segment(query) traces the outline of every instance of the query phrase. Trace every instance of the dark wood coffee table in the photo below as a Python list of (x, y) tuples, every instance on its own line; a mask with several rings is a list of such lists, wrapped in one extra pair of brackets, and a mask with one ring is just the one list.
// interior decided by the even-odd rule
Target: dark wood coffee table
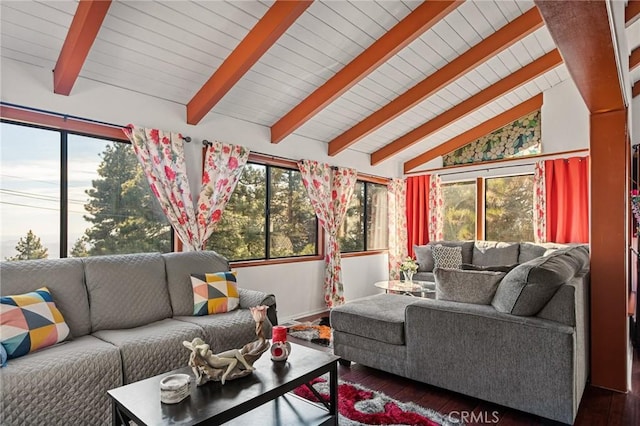
[[(257, 368), (251, 375), (227, 382), (223, 385), (213, 381), (197, 388), (190, 366), (107, 391), (112, 400), (112, 420), (114, 425), (128, 425), (131, 419), (139, 425), (197, 425), (201, 424), (260, 425), (338, 425), (337, 400), (337, 356), (292, 343), (291, 354), (286, 362), (272, 362), (268, 351), (253, 365)], [(190, 396), (176, 404), (164, 404), (160, 402), (160, 381), (168, 375), (177, 373), (189, 374), (192, 378)], [(303, 399), (289, 392), (299, 386), (307, 384), (313, 379), (326, 373), (330, 374), (330, 398), (322, 406)]]

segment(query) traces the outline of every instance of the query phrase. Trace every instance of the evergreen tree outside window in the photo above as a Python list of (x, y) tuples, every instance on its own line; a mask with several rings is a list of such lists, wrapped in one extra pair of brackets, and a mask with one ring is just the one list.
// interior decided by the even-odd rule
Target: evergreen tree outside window
[(314, 256), (318, 254), (317, 233), (318, 223), (298, 170), (265, 164), (248, 162), (216, 228), (206, 244), (207, 249), (214, 250), (232, 261), (264, 260), (304, 256)]
[(25, 237), (20, 239), (15, 248), (18, 254), (6, 259), (12, 261), (38, 259), (44, 259), (48, 258), (48, 249), (43, 247), (40, 238), (35, 235), (30, 229)]
[[(41, 244), (51, 258), (146, 252), (167, 252), (172, 250), (171, 231), (129, 144), (100, 138), (82, 136), (62, 130), (49, 129), (11, 123), (2, 121), (1, 126), (2, 134), (0, 167), (2, 171), (0, 214), (3, 232), (2, 254), (14, 252), (7, 246), (16, 245), (15, 241), (30, 230), (41, 239)], [(13, 232), (22, 234), (14, 237)]]

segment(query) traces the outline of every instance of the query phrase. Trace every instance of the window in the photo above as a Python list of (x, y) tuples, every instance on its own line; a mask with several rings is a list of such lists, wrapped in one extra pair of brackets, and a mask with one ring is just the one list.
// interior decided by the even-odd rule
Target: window
[(2, 133), (0, 165), (2, 170), (0, 215), (3, 229), (2, 257), (21, 259), (40, 257), (59, 257), (159, 251), (167, 252), (172, 250), (171, 230), (155, 198), (150, 191), (144, 175), (129, 144), (105, 139), (82, 136), (62, 130), (55, 130), (1, 122)]
[(485, 194), (485, 231), (487, 240), (504, 241), (533, 241), (534, 237), (533, 228), (533, 175), (516, 176), (492, 178), (486, 179)]
[(461, 182), (442, 184), (443, 200), (444, 204), (443, 227), (444, 240), (471, 240), (476, 238), (476, 182), (474, 181)]
[(345, 218), (338, 232), (338, 237), (340, 242), (341, 252), (352, 252), (387, 249), (388, 245), (387, 212), (387, 186), (358, 180), (355, 187)]
[(265, 164), (248, 163), (245, 168), (217, 226), (207, 243), (207, 248), (214, 250), (233, 261), (271, 259), (299, 256), (314, 256), (318, 254), (317, 234), (318, 228), (317, 220), (298, 170)]

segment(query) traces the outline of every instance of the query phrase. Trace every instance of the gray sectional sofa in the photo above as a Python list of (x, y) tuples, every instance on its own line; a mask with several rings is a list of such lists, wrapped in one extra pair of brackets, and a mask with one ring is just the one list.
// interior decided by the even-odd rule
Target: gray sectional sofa
[(261, 292), (239, 288), (240, 307), (230, 312), (205, 316), (193, 316), (193, 296), (190, 274), (229, 271), (227, 260), (211, 251), (160, 254), (156, 253), (12, 262), (0, 262), (1, 295), (6, 296), (26, 293), (47, 286), (71, 331), (72, 339), (9, 361), (0, 371), (0, 425), (97, 425), (111, 423), (111, 410), (107, 390), (187, 365), (189, 354), (181, 342), (199, 337), (209, 343), (214, 353), (239, 347), (256, 339), (254, 321), (248, 308), (252, 306), (269, 305), (266, 332), (270, 337), (271, 324), (277, 324), (275, 296)]
[[(527, 243), (446, 242), (467, 251), (468, 264), (491, 266), (511, 265), (510, 272), (470, 271), (437, 268), (421, 279), (433, 278), (436, 284), (436, 299), (425, 299), (395, 294), (379, 294), (352, 301), (331, 311), (335, 354), (347, 360), (564, 423), (573, 423), (586, 383), (588, 374), (589, 320), (589, 254), (587, 246), (538, 245)], [(474, 292), (474, 278), (481, 276), (498, 282), (487, 305), (439, 299), (452, 284), (443, 280), (458, 280), (454, 285)]]

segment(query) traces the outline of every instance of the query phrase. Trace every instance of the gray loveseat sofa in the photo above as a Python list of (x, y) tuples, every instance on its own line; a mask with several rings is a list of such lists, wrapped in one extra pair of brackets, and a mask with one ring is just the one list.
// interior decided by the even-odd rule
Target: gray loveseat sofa
[[(424, 299), (394, 294), (380, 294), (356, 300), (331, 310), (331, 323), (334, 335), (334, 353), (342, 358), (429, 384), (565, 423), (573, 423), (586, 383), (588, 374), (589, 320), (589, 255), (586, 246), (559, 248), (522, 243), (505, 250), (492, 250), (505, 245), (492, 242), (471, 242), (471, 263), (494, 264), (515, 252), (516, 259), (523, 261), (502, 277), (489, 304), (477, 304), (435, 299)], [(441, 278), (450, 276), (452, 270), (443, 270), (447, 274), (442, 274), (436, 269), (434, 276), (437, 294)], [(473, 279), (458, 283), (473, 287)], [(469, 243), (448, 243), (452, 245), (469, 245)], [(478, 272), (469, 270), (469, 277)]]
[(229, 271), (228, 261), (212, 251), (161, 254), (157, 253), (11, 262), (2, 262), (0, 266), (1, 296), (21, 294), (46, 286), (69, 327), (72, 339), (9, 361), (0, 371), (0, 425), (98, 425), (111, 423), (111, 410), (107, 390), (187, 365), (189, 352), (181, 343), (199, 336), (216, 352), (240, 347), (256, 339), (254, 321), (248, 308), (252, 306), (269, 305), (266, 329), (270, 336), (271, 324), (277, 323), (275, 297), (261, 292), (239, 288), (240, 307), (230, 312), (205, 316), (193, 316), (194, 303), (190, 274)]

